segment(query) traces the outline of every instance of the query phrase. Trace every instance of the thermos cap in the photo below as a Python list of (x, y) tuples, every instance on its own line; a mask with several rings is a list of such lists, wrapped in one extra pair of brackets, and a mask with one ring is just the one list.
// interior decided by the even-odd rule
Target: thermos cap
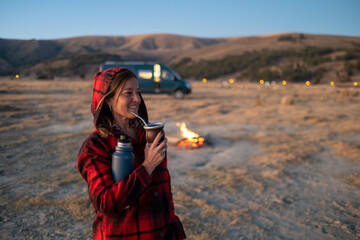
[(131, 143), (131, 140), (128, 136), (124, 135), (120, 135), (119, 140), (119, 142), (124, 143)]
[(122, 148), (132, 148), (131, 141), (131, 140), (128, 136), (124, 135), (120, 135), (119, 139), (118, 137), (117, 147)]

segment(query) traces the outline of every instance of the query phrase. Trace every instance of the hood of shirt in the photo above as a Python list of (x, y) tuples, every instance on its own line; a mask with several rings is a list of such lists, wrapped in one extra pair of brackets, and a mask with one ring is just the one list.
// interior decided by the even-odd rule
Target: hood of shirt
[[(101, 110), (104, 104), (104, 101), (98, 106), (101, 99), (108, 91), (111, 83), (114, 79), (114, 76), (118, 73), (123, 70), (128, 70), (124, 68), (111, 68), (100, 72), (95, 75), (93, 85), (93, 89), (91, 105), (91, 111), (94, 117), (94, 124), (96, 125), (97, 120)], [(140, 96), (141, 102), (139, 106), (138, 115), (142, 117), (144, 120), (148, 122), (148, 116), (146, 106), (140, 92)]]

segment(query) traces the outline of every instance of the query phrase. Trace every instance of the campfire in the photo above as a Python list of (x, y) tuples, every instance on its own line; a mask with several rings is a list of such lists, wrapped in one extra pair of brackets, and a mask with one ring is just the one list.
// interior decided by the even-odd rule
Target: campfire
[(178, 147), (183, 146), (187, 147), (188, 146), (192, 148), (197, 148), (205, 144), (205, 139), (202, 137), (201, 137), (196, 133), (192, 131), (187, 128), (185, 123), (183, 121), (180, 125), (180, 123), (177, 123), (177, 126), (179, 126), (183, 139), (179, 140), (177, 144)]

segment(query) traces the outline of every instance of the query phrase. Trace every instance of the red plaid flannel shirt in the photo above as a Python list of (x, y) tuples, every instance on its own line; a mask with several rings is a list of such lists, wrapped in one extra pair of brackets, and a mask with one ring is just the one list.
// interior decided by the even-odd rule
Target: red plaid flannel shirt
[[(186, 239), (185, 234), (181, 223), (179, 219), (174, 213), (174, 207), (171, 190), (170, 177), (167, 167), (167, 158), (154, 170), (151, 177), (142, 165), (144, 158), (144, 150), (146, 142), (144, 129), (140, 127), (137, 133), (137, 141), (133, 140), (132, 142), (135, 159), (134, 164), (134, 171), (127, 177), (118, 182), (114, 182), (111, 173), (111, 160), (120, 132), (114, 128), (112, 133), (115, 135), (109, 135), (106, 139), (102, 138), (97, 130), (92, 133), (85, 141), (82, 146), (79, 153), (77, 163), (77, 169), (85, 180), (88, 185), (90, 199), (97, 215), (93, 225), (93, 239), (127, 239), (131, 240), (180, 239)], [(93, 93), (91, 105), (91, 110), (94, 116), (94, 123), (96, 124), (103, 102), (99, 104), (100, 100), (106, 93), (115, 75), (124, 70), (121, 68), (111, 68), (95, 75), (93, 87)], [(141, 101), (138, 114), (147, 120), (147, 112), (145, 104), (140, 94)]]
[(87, 183), (91, 202), (97, 214), (96, 218), (93, 225), (93, 239), (158, 239), (186, 239), (185, 235), (181, 222), (174, 213), (174, 207), (171, 190), (170, 177), (167, 167), (167, 158), (158, 166), (150, 176), (142, 164), (144, 157), (144, 150), (146, 142), (145, 137), (145, 131), (140, 127), (137, 134), (139, 142), (132, 141), (133, 148), (133, 152), (135, 156), (134, 170), (129, 176), (118, 182), (114, 182), (111, 173), (111, 159), (117, 143), (118, 134), (115, 132), (114, 136), (110, 135), (105, 139), (100, 136), (98, 131), (93, 132), (84, 142), (79, 153), (77, 164), (78, 170)]

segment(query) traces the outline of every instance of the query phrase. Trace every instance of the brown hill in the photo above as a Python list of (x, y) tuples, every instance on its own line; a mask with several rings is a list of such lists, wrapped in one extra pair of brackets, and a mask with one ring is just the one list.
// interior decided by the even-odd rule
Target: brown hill
[(168, 34), (147, 34), (145, 35), (122, 36), (118, 37), (104, 37), (94, 36), (73, 38), (54, 40), (58, 43), (64, 46), (63, 52), (96, 51), (114, 51), (118, 52), (129, 51), (144, 51), (183, 50), (196, 49), (211, 45), (225, 41), (225, 39), (207, 38), (200, 38)]
[(328, 47), (336, 49), (348, 49), (360, 44), (360, 37), (337, 36), (333, 35), (323, 35), (301, 34), (277, 33), (275, 34), (271, 34), (254, 36), (250, 36), (229, 38), (225, 41), (214, 45), (204, 47), (200, 49), (192, 49), (172, 59), (172, 62), (176, 62), (184, 58), (188, 57), (193, 60), (206, 59), (218, 59), (230, 55), (237, 55), (242, 54), (247, 51), (262, 50), (262, 49), (275, 50), (298, 49), (308, 46), (321, 47)]
[[(37, 71), (45, 67), (48, 68), (59, 67), (59, 61), (64, 62), (63, 59), (81, 55), (89, 55), (104, 54), (105, 61), (107, 54), (122, 56), (122, 59), (133, 60), (155, 60), (165, 62), (188, 50), (196, 49), (226, 41), (226, 39), (216, 38), (200, 38), (168, 34), (147, 34), (145, 35), (123, 36), (116, 36), (112, 37), (106, 36), (92, 36), (50, 40), (24, 40), (0, 39), (0, 73), (4, 74), (20, 68), (27, 73), (35, 69)], [(26, 66), (31, 64), (31, 67)]]
[[(310, 46), (317, 47), (327, 47), (335, 50), (331, 54), (332, 59), (343, 56), (347, 49), (360, 48), (360, 37), (283, 33), (262, 35), (224, 38), (202, 38), (169, 34), (151, 34), (127, 36), (91, 36), (50, 40), (22, 40), (0, 39), (0, 75), (20, 73), (26, 75), (41, 76), (45, 78), (58, 75), (62, 76), (94, 74), (102, 61), (111, 60), (127, 60), (158, 61), (163, 63), (175, 65), (185, 58), (188, 63), (195, 63), (201, 59), (207, 60), (220, 59), (230, 55), (240, 55), (248, 51), (268, 49), (269, 50), (299, 50)], [(343, 63), (332, 63), (338, 70)]]
[(0, 39), (0, 72), (5, 71), (9, 69), (23, 66), (27, 64), (35, 63), (47, 60), (54, 58), (61, 52), (62, 46), (55, 41), (47, 40), (18, 40)]

